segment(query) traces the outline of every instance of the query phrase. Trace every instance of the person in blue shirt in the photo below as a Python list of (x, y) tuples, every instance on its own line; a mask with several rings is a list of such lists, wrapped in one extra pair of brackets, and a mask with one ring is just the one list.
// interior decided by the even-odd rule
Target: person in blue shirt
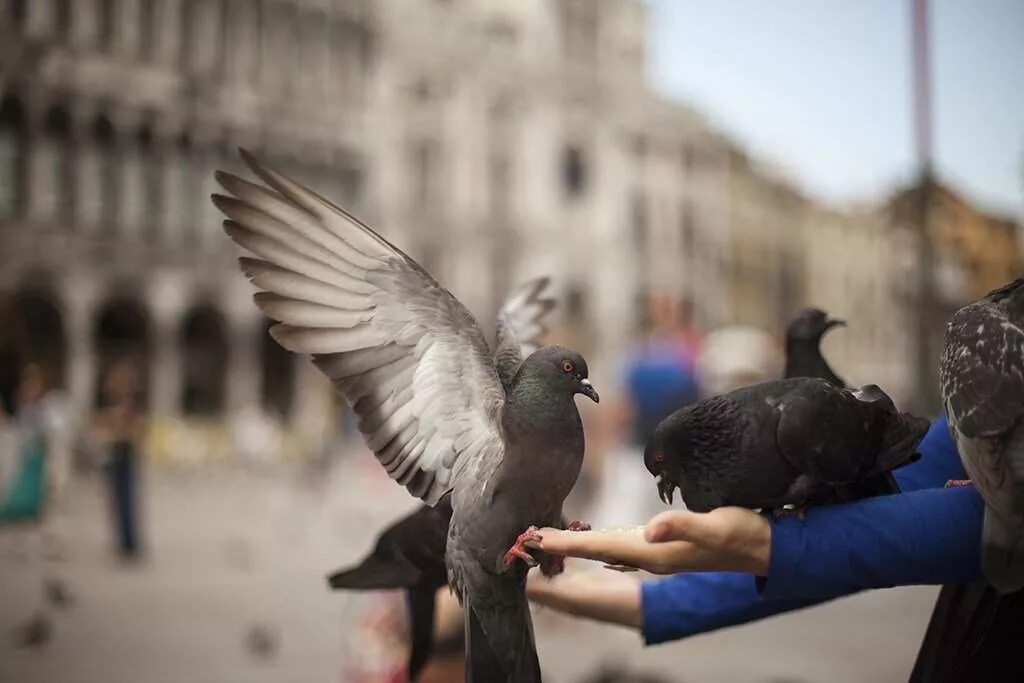
[(661, 512), (644, 527), (633, 530), (574, 532), (543, 529), (537, 547), (551, 552), (675, 576), (655, 580), (602, 585), (586, 575), (566, 576), (563, 580), (530, 582), (531, 599), (573, 614), (638, 628), (648, 645), (683, 638), (805, 607), (863, 590), (904, 585), (983, 582), (980, 560), (980, 541), (984, 502), (973, 486), (946, 487), (947, 482), (967, 477), (944, 418), (935, 421), (920, 446), (921, 460), (894, 472), (902, 493), (839, 505), (808, 509), (803, 520), (793, 516), (775, 520), (741, 508), (721, 508), (708, 513)]

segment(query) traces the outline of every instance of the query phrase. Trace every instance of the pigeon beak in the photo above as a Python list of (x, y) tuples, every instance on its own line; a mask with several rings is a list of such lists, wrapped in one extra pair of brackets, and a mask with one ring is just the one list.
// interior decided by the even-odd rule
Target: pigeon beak
[(667, 505), (672, 505), (676, 484), (667, 478), (666, 474), (663, 472), (656, 476), (656, 481), (660, 499)]
[(595, 403), (599, 403), (600, 400), (597, 392), (592, 385), (589, 379), (585, 378), (578, 380), (581, 387), (580, 392), (587, 396), (589, 398)]
[(845, 327), (847, 323), (845, 320), (839, 319), (830, 319), (826, 322), (825, 329), (826, 331), (831, 329), (835, 327)]

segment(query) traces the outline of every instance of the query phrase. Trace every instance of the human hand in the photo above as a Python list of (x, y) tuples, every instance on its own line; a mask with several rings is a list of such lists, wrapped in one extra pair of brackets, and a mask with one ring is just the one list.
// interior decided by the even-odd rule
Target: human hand
[(566, 532), (551, 528), (539, 529), (541, 540), (526, 544), (551, 553), (601, 561), (607, 564), (638, 568), (656, 574), (707, 571), (737, 571), (762, 576), (767, 574), (770, 557), (771, 527), (767, 519), (747, 509), (734, 507), (722, 507), (707, 513), (673, 511), (661, 513), (650, 520), (646, 526), (632, 529)]

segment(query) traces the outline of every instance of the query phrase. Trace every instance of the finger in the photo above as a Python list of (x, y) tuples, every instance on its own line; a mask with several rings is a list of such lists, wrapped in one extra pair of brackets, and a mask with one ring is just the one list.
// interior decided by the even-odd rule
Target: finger
[(556, 554), (566, 554), (560, 549), (566, 547), (568, 539), (563, 537), (567, 535), (563, 531), (549, 527), (545, 527), (536, 530), (540, 538), (537, 540), (528, 540), (524, 542), (525, 547), (544, 550)]

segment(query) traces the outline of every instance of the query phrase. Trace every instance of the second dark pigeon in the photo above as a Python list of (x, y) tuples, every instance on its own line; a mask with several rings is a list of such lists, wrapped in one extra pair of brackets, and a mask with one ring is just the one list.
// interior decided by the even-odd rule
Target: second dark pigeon
[(841, 389), (822, 379), (798, 378), (758, 384), (702, 401), (670, 415), (659, 425), (645, 451), (645, 465), (656, 478), (659, 496), (669, 504), (677, 487), (687, 508), (700, 513), (726, 505), (775, 511), (789, 505), (799, 508), (833, 499), (835, 486), (852, 484), (916, 460), (916, 447), (929, 428), (928, 420), (898, 411), (890, 398), (878, 386), (868, 385), (859, 390)]
[[(846, 382), (835, 373), (821, 352), (821, 339), (830, 330), (847, 324), (844, 320), (832, 318), (823, 310), (815, 308), (805, 308), (798, 312), (787, 328), (785, 352), (785, 378), (804, 377), (816, 377), (827, 381), (837, 387), (847, 387)], [(899, 485), (890, 472), (882, 472), (853, 483), (837, 486), (833, 500), (820, 502), (848, 502), (874, 496), (895, 494), (900, 492)]]
[(820, 345), (823, 337), (830, 329), (847, 324), (843, 320), (831, 318), (822, 310), (815, 308), (806, 308), (798, 312), (787, 328), (785, 352), (785, 377), (817, 377), (828, 381), (835, 386), (842, 387), (847, 386), (846, 382), (835, 373), (822, 355)]

